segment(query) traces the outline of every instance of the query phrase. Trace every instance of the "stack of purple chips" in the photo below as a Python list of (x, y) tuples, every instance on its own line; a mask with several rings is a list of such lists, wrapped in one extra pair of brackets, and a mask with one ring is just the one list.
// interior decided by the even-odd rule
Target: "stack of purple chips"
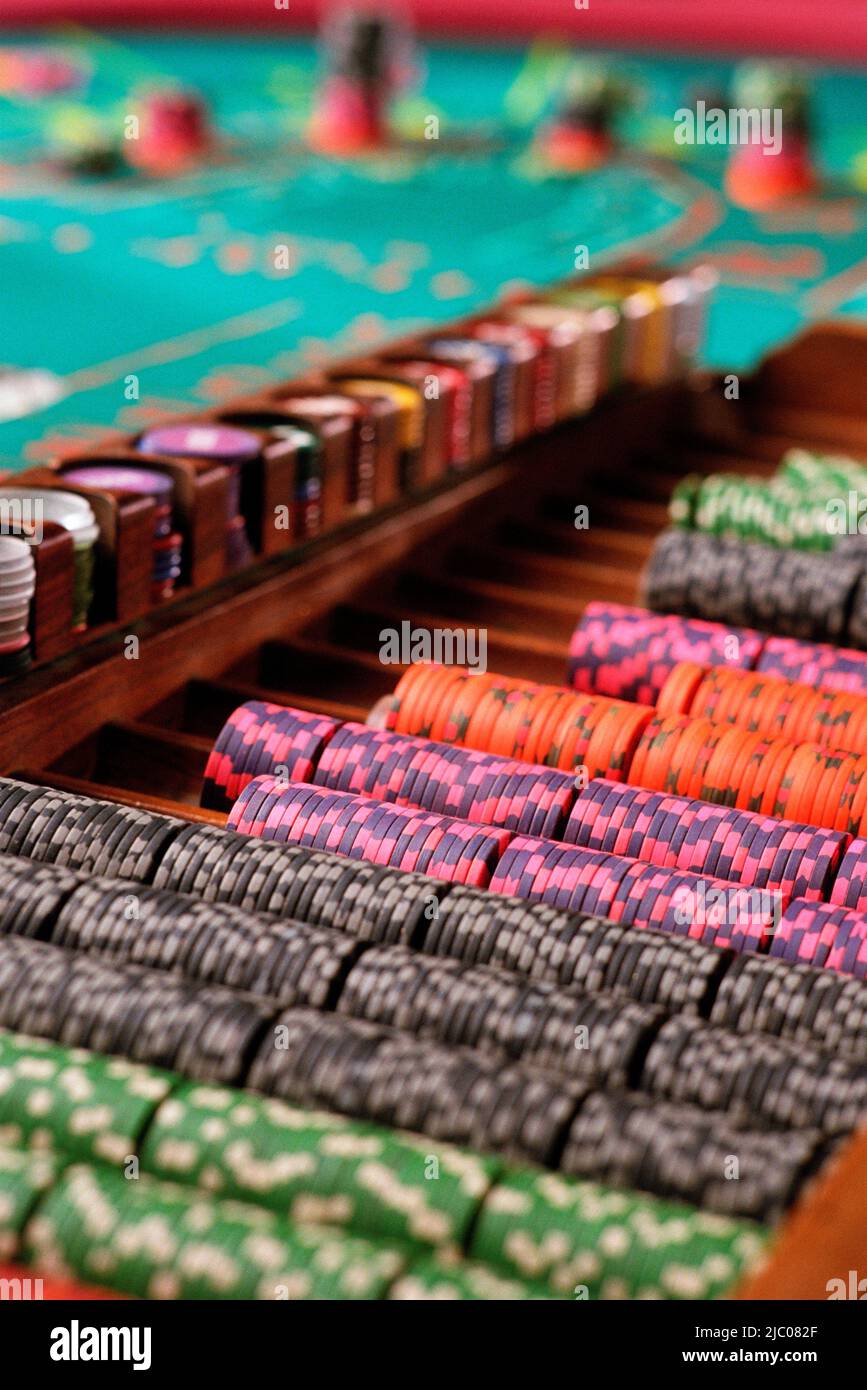
[(707, 665), (728, 665), (741, 669), (753, 669), (766, 640), (763, 634), (753, 630), (672, 615), (654, 613), (645, 609), (604, 602), (590, 602), (570, 640), (567, 683), (577, 690), (654, 705), (670, 672), (682, 660)]
[(600, 916), (627, 925), (652, 928), (735, 951), (762, 951), (772, 932), (781, 906), (776, 892), (730, 883), (716, 878), (657, 867), (625, 856), (617, 856), (528, 837), (515, 837), (505, 851), (491, 879), (490, 890), (545, 903), (566, 911)]
[(138, 493), (152, 497), (155, 503), (153, 562), (151, 597), (153, 603), (165, 601), (173, 595), (182, 571), (183, 537), (174, 527), (174, 484), (170, 475), (153, 469), (118, 463), (90, 463), (63, 471), (66, 481), (112, 493)]
[(339, 721), (326, 716), (260, 701), (249, 701), (234, 710), (220, 732), (208, 759), (200, 805), (213, 810), (228, 811), (245, 786), (255, 777), (263, 773), (278, 774), (286, 781), (312, 781), (315, 768), (329, 740), (341, 726)]
[(610, 854), (627, 855), (658, 866), (779, 891), (784, 901), (794, 897), (819, 901), (827, 897), (830, 886), (849, 857), (847, 834), (670, 794), (594, 778), (576, 801), (562, 836), (564, 842)]
[(843, 858), (836, 876), (830, 896), (830, 903), (861, 912), (867, 912), (867, 839), (859, 838), (852, 839)]
[(770, 951), (770, 956), (855, 976), (860, 979), (867, 979), (867, 915), (833, 903), (819, 903), (798, 899), (789, 903), (773, 936)]
[(225, 466), (230, 476), (227, 503), (226, 560), (228, 569), (234, 571), (250, 563), (254, 554), (249, 538), (243, 511), (243, 468), (260, 457), (260, 440), (255, 434), (230, 425), (203, 423), (188, 425), (181, 424), (159, 427), (145, 433), (138, 441), (136, 447), (143, 452), (171, 457), (210, 460)]
[(454, 818), (300, 783), (288, 784), (271, 776), (261, 776), (247, 784), (229, 814), (228, 827), (241, 833), (289, 844), (306, 846), (459, 883), (487, 888), (492, 872), (512, 836), (508, 830), (476, 826)]
[(804, 642), (786, 638), (768, 636), (756, 667), (757, 671), (818, 688), (856, 693), (867, 693), (867, 652), (839, 647), (828, 644)]
[(497, 825), (513, 832), (558, 837), (575, 798), (575, 778), (569, 773), (535, 766), (496, 755), (348, 722), (335, 734), (322, 754), (313, 779), (318, 785), (453, 816), (484, 825)]

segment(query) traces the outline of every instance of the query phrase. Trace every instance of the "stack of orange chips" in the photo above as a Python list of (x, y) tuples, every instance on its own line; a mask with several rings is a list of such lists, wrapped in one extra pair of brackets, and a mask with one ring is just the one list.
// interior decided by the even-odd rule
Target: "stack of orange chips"
[(867, 749), (867, 696), (849, 692), (822, 689), (777, 677), (725, 666), (705, 667), (689, 661), (674, 666), (660, 693), (656, 709), (662, 714), (686, 714), (720, 724), (734, 724), (751, 731), (796, 742), (812, 742), (827, 748), (859, 753)]
[(804, 823), (863, 835), (867, 819), (867, 755), (826, 749), (815, 743), (798, 743), (737, 727), (682, 715), (658, 714), (646, 725), (628, 772), (629, 783)]
[(654, 712), (651, 707), (493, 674), (477, 674), (465, 668), (415, 664), (403, 675), (393, 695), (385, 724), (393, 730), (561, 769), (586, 768), (588, 778), (601, 776), (620, 781), (626, 780), (635, 749)]

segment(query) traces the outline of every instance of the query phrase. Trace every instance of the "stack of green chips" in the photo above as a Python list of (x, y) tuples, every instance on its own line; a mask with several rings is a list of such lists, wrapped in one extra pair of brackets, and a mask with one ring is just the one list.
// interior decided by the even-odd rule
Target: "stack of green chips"
[(500, 1269), (513, 1278), (543, 1286), (549, 1296), (606, 1299), (710, 1299), (724, 1295), (761, 1253), (767, 1234), (753, 1223), (715, 1216), (681, 1204), (548, 1173), (528, 1171), (511, 1171), (497, 1184), (484, 1204), (469, 1250), (470, 1257)]
[(784, 456), (776, 473), (770, 479), (731, 473), (689, 475), (678, 482), (670, 499), (669, 514), (673, 524), (719, 536), (780, 547), (825, 551), (833, 549), (840, 536), (850, 531), (852, 510), (859, 515), (862, 502), (867, 514), (867, 467), (844, 457), (825, 456), (793, 449)]
[(20, 1255), (24, 1229), (39, 1200), (55, 1183), (61, 1168), (60, 1162), (51, 1156), (4, 1147), (0, 1149), (0, 1259), (11, 1260)]
[(45, 1040), (0, 1031), (0, 1142), (10, 1146), (61, 1152), (72, 1158), (122, 1164), (137, 1151), (138, 1138), (177, 1082), (172, 1074), (119, 1058), (64, 1047)]
[(41, 1273), (74, 1277), (135, 1296), (154, 1299), (359, 1300), (381, 1299), (407, 1264), (399, 1248), (313, 1227), (294, 1227), (276, 1214), (248, 1204), (214, 1200), (198, 1192), (142, 1176), (134, 1180), (106, 1168), (77, 1165), (65, 1170), (29, 1221), (24, 1239), (27, 1257)]
[(159, 1107), (144, 1140), (141, 1161), (144, 1172), (201, 1187), (216, 1195), (254, 1202), (288, 1216), (293, 1222), (326, 1224), (414, 1246), (462, 1248), (468, 1229), (501, 1166), (499, 1160), (369, 1124), (352, 1121), (335, 1114), (298, 1109), (275, 1100), (226, 1088), (184, 1082)]

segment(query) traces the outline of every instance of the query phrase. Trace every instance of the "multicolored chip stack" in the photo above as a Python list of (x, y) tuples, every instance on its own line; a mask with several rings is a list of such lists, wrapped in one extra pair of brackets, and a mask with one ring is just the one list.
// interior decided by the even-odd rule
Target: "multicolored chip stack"
[(30, 663), (30, 635), (28, 629), (30, 606), (35, 590), (35, 569), (31, 549), (25, 541), (9, 535), (1, 535), (0, 540), (0, 677), (17, 674), (27, 669)]
[(138, 439), (136, 446), (141, 452), (158, 457), (210, 460), (227, 468), (229, 481), (226, 521), (226, 559), (228, 570), (234, 571), (250, 563), (253, 557), (243, 506), (244, 478), (245, 469), (260, 457), (260, 440), (254, 432), (223, 424), (199, 423), (161, 426), (148, 431)]
[(574, 689), (646, 704), (655, 704), (673, 668), (680, 662), (721, 663), (737, 668), (752, 669), (761, 655), (765, 640), (760, 632), (743, 629), (730, 629), (722, 625), (610, 603), (590, 602), (570, 640), (567, 681)]
[(263, 701), (248, 701), (234, 710), (221, 731), (209, 756), (205, 770), (201, 804), (213, 810), (229, 810), (248, 782), (262, 773), (276, 774), (288, 781), (310, 781), (329, 741), (341, 727), (340, 721)]
[(140, 494), (151, 497), (154, 502), (154, 559), (151, 595), (152, 602), (159, 603), (172, 597), (182, 570), (183, 536), (174, 528), (174, 484), (170, 474), (156, 470), (115, 464), (92, 463), (65, 470), (63, 476), (68, 482), (114, 494)]
[[(11, 486), (3, 485), (0, 489), (0, 508), (5, 528), (33, 544), (41, 540), (45, 521), (56, 524), (71, 534), (73, 539), (72, 630), (81, 633), (86, 627), (94, 592), (95, 550), (100, 534), (93, 508), (85, 496), (55, 488)], [(20, 604), (12, 607), (12, 613), (20, 613)]]
[(452, 817), (428, 813), (339, 792), (330, 792), (301, 783), (287, 784), (273, 777), (261, 776), (250, 782), (236, 801), (229, 816), (229, 826), (242, 833), (340, 854), (456, 882), (486, 886), (510, 837), (508, 829), (482, 828)]

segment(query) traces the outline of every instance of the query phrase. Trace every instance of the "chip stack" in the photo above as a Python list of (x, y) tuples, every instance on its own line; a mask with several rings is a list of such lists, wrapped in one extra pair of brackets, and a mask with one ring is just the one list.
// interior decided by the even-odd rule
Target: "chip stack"
[(705, 1299), (722, 1296), (760, 1256), (767, 1236), (762, 1227), (667, 1201), (554, 1174), (525, 1171), (505, 1174), (485, 1203), (471, 1243), (470, 1255), (513, 1277), (541, 1282), (548, 1296), (616, 1300), (639, 1298)]
[(765, 639), (761, 653), (756, 663), (756, 670), (764, 674), (775, 675), (821, 689), (848, 691), (859, 694), (867, 694), (867, 653), (853, 649), (847, 649), (827, 644), (800, 642), (785, 638), (770, 636)]
[(784, 548), (794, 548), (817, 551), (830, 551), (835, 545), (831, 519), (824, 498), (805, 494), (777, 476), (769, 479), (736, 474), (719, 473), (705, 476), (689, 475), (676, 484), (670, 503), (670, 517), (675, 524), (719, 536)]
[(777, 958), (811, 965), (867, 979), (867, 914), (849, 909), (837, 903), (819, 903), (796, 899), (787, 905), (771, 943), (771, 955)]
[(226, 521), (226, 559), (228, 568), (233, 571), (250, 563), (253, 555), (242, 507), (243, 481), (244, 470), (259, 458), (261, 446), (259, 438), (250, 431), (222, 424), (198, 423), (163, 426), (149, 431), (140, 437), (135, 446), (141, 451), (156, 456), (209, 460), (226, 468), (229, 480)]
[(571, 913), (540, 903), (454, 885), (438, 906), (418, 947), (426, 952), (475, 964), (496, 966), (528, 979), (657, 1005), (670, 1012), (703, 1013), (710, 1007), (719, 977), (732, 956), (686, 937), (673, 937), (614, 922), (595, 915)]
[(245, 909), (330, 927), (366, 941), (384, 942), (415, 941), (436, 914), (439, 902), (449, 886), (443, 881), (296, 846), (274, 843), (204, 825), (187, 825), (169, 844), (156, 871), (154, 886), (185, 894), (193, 893), (210, 903), (226, 903)]
[(413, 1130), (437, 1140), (501, 1154), (518, 1161), (550, 1165), (560, 1150), (566, 1130), (588, 1087), (574, 1078), (557, 1077), (521, 1063), (508, 1064), (472, 1049), (437, 1044), (357, 1019), (294, 1008), (278, 1016), (255, 1057), (246, 1083), (252, 1088), (299, 1105), (320, 1107), (403, 1130)]
[(81, 1279), (98, 1279), (110, 1266), (113, 1287), (134, 1297), (156, 1299), (380, 1299), (405, 1264), (398, 1247), (376, 1244), (324, 1228), (291, 1226), (287, 1220), (258, 1206), (220, 1200), (142, 1175), (134, 1183), (110, 1168), (76, 1165), (68, 1169), (43, 1199), (26, 1232), (27, 1252), (38, 1267), (62, 1267)]
[(700, 799), (806, 825), (820, 826), (854, 835), (862, 833), (867, 811), (867, 755), (826, 749), (815, 743), (800, 743), (684, 715), (656, 715), (647, 724), (630, 765), (629, 778), (634, 785)]
[(17, 1148), (33, 1148), (80, 1160), (120, 1164), (137, 1149), (138, 1140), (160, 1105), (170, 1094), (176, 1081), (169, 1073), (79, 1049), (71, 1050), (41, 1039), (0, 1031), (0, 1074), (4, 1080), (0, 1098), (0, 1126), (5, 1144)]
[(399, 457), (398, 475), (401, 491), (408, 491), (417, 486), (420, 460), (424, 437), (424, 407), (422, 394), (415, 386), (400, 381), (375, 378), (334, 377), (335, 386), (353, 400), (369, 401), (384, 398), (393, 405), (397, 413), (397, 441)]
[(851, 840), (834, 879), (833, 886), (829, 895), (830, 902), (858, 911), (867, 911), (867, 839), (858, 837)]
[(673, 667), (682, 660), (710, 664), (724, 663), (735, 668), (750, 669), (756, 664), (766, 639), (759, 632), (649, 611), (612, 603), (590, 602), (570, 640), (567, 681), (574, 689), (646, 704), (654, 704)]
[(640, 1088), (656, 1099), (698, 1106), (704, 1110), (724, 1111), (749, 1127), (783, 1130), (813, 1129), (829, 1137), (849, 1133), (863, 1121), (867, 1106), (867, 1065), (764, 1034), (737, 1034), (692, 1018), (677, 1015), (665, 1023), (647, 1051)]
[(9, 936), (0, 938), (0, 1027), (124, 1057), (175, 1070), (198, 1080), (238, 1084), (246, 1069), (246, 1057), (274, 1011), (255, 998), (219, 987), (199, 987), (166, 972), (112, 964), (93, 955)]
[(701, 800), (598, 779), (590, 783), (577, 800), (562, 837), (567, 843), (609, 854), (627, 855), (663, 867), (698, 873), (759, 888), (778, 890), (783, 898), (802, 897), (817, 901), (826, 898), (846, 857), (847, 836), (843, 833), (713, 804)]
[(30, 635), (28, 629), (30, 605), (36, 589), (35, 568), (30, 546), (23, 540), (0, 535), (0, 677), (12, 676), (27, 670), (30, 664)]
[(0, 854), (12, 854), (82, 872), (121, 877), (143, 882), (150, 882), (168, 844), (186, 823), (174, 818), (115, 803), (7, 779), (0, 779)]
[(470, 403), (470, 462), (479, 463), (488, 458), (494, 450), (497, 428), (502, 436), (508, 434), (512, 416), (511, 403), (506, 397), (503, 372), (497, 356), (483, 344), (468, 337), (451, 337), (430, 340), (419, 349), (424, 357), (447, 366), (462, 373), (469, 387)]
[(520, 833), (531, 833), (558, 838), (575, 797), (575, 779), (569, 774), (490, 754), (347, 722), (339, 728), (322, 751), (311, 780), (324, 787), (451, 815), (482, 825), (493, 825)]
[(174, 484), (170, 474), (155, 470), (123, 465), (93, 463), (64, 470), (63, 476), (68, 482), (114, 494), (140, 494), (151, 497), (154, 502), (154, 517), (153, 568), (151, 592), (151, 601), (156, 604), (172, 597), (182, 570), (183, 537), (174, 527)]
[(543, 345), (551, 366), (551, 381), (552, 411), (556, 421), (568, 419), (586, 412), (595, 400), (599, 387), (601, 351), (599, 340), (592, 330), (590, 315), (561, 304), (531, 301), (508, 306), (502, 311), (503, 317), (537, 336)]
[(451, 881), (487, 886), (493, 871), (511, 836), (508, 830), (481, 827), (453, 818), (302, 784), (291, 784), (263, 775), (250, 782), (237, 799), (229, 815), (229, 827), (242, 833), (289, 844), (301, 845)]
[(0, 1150), (0, 1257), (7, 1259), (18, 1257), (23, 1251), (25, 1226), (40, 1200), (54, 1185), (63, 1163), (52, 1155), (21, 1150), (4, 1145)]
[(592, 913), (623, 924), (650, 927), (735, 951), (764, 949), (780, 911), (780, 894), (732, 885), (722, 880), (643, 863), (638, 860), (521, 836), (514, 838), (502, 856), (491, 880), (491, 890), (547, 903), (565, 911)]
[(867, 1064), (867, 985), (852, 977), (772, 955), (767, 957), (743, 955), (732, 959), (722, 977), (708, 1017), (712, 1024), (737, 1033), (765, 1033)]
[(280, 775), (287, 781), (311, 781), (324, 749), (340, 727), (340, 721), (267, 702), (248, 701), (234, 710), (220, 732), (206, 764), (201, 801), (202, 806), (215, 810), (229, 810), (244, 787), (256, 776), (265, 773)]
[(837, 555), (778, 548), (673, 528), (663, 532), (656, 541), (642, 581), (642, 599), (651, 610), (763, 630), (808, 641), (860, 643), (860, 635), (850, 630), (850, 616), (865, 566), (862, 561)]
[[(516, 1061), (597, 1086), (627, 1086), (638, 1062), (665, 1016), (663, 1010), (631, 1000), (567, 990), (546, 982), (530, 984), (521, 977), (486, 966), (473, 966), (452, 960), (438, 960), (398, 945), (369, 949), (350, 971), (337, 1006), (339, 1012), (440, 1044), (468, 1047), (506, 1062)], [(580, 1047), (575, 1039), (584, 1034), (590, 1042)]]
[(694, 1106), (657, 1102), (634, 1092), (594, 1093), (584, 1101), (572, 1126), (562, 1160), (562, 1171), (581, 1178), (601, 1180), (619, 1188), (649, 1192), (659, 1197), (688, 1202), (706, 1212), (767, 1223), (776, 1222), (792, 1202), (805, 1179), (825, 1155), (824, 1141), (818, 1131), (798, 1130), (780, 1134), (740, 1125), (725, 1113), (703, 1111)]
[(434, 390), (446, 406), (445, 456), (448, 467), (456, 470), (466, 468), (471, 460), (472, 410), (472, 384), (469, 376), (456, 365), (416, 358), (389, 357), (382, 361), (383, 376), (393, 372), (397, 379), (407, 381), (424, 394)]
[(620, 781), (626, 778), (632, 755), (653, 712), (649, 707), (599, 696), (581, 695), (561, 687), (548, 686), (490, 673), (480, 674), (466, 668), (415, 664), (405, 672), (388, 701), (386, 725), (400, 733), (417, 735), (568, 771), (583, 766), (587, 776), (606, 776)]
[[(85, 631), (94, 592), (95, 547), (100, 534), (93, 509), (86, 497), (58, 489), (3, 486), (0, 490), (0, 508), (24, 539), (32, 542), (41, 537), (41, 529), (45, 521), (60, 525), (71, 534), (73, 542), (72, 632)], [(20, 604), (12, 607), (12, 613), (20, 612)]]
[(815, 690), (808, 685), (753, 671), (742, 672), (719, 666), (706, 667), (693, 662), (682, 662), (673, 668), (659, 695), (656, 707), (661, 714), (686, 714), (699, 719), (709, 719), (718, 724), (728, 723), (775, 738), (786, 738), (795, 742), (812, 742), (826, 748), (860, 753), (867, 745), (867, 696), (828, 690)]
[[(472, 1153), (322, 1111), (304, 1110), (264, 1096), (181, 1081), (156, 1111), (140, 1153), (142, 1170), (155, 1177), (212, 1190), (225, 1199), (254, 1203), (286, 1215), (295, 1224), (327, 1224), (362, 1236), (397, 1241), (414, 1248), (461, 1250), (478, 1208), (502, 1166), (496, 1158)], [(437, 1181), (427, 1181), (432, 1153), (437, 1163)]]

